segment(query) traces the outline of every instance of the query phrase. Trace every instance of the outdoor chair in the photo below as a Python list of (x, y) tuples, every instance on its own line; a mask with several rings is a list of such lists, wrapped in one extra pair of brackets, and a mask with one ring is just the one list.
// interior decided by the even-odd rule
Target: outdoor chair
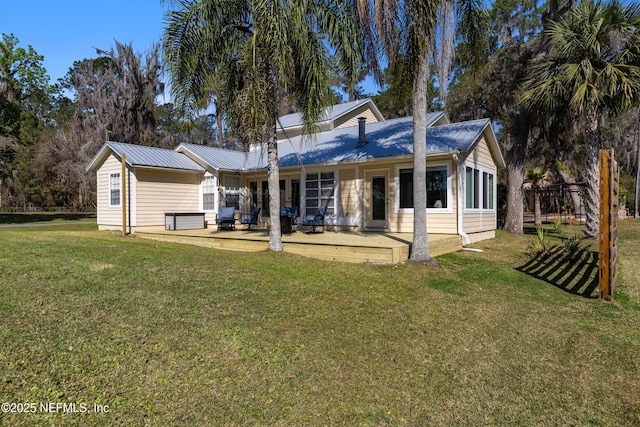
[(302, 221), (302, 225), (307, 226), (312, 226), (312, 233), (316, 233), (316, 227), (322, 227), (322, 232), (324, 232), (324, 225), (325, 207), (320, 207), (314, 215), (305, 215)]
[(221, 207), (219, 209), (216, 221), (218, 230), (222, 229), (233, 230), (235, 229), (235, 207)]
[(251, 229), (251, 225), (256, 225), (257, 227), (258, 222), (258, 218), (261, 208), (257, 207), (253, 209), (249, 215), (243, 215), (243, 216), (240, 221), (242, 223), (240, 224), (244, 224), (248, 225), (247, 231), (256, 231)]

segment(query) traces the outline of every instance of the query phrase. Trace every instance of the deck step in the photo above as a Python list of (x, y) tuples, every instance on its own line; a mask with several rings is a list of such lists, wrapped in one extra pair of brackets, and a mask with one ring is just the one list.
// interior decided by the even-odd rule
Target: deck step
[[(318, 234), (307, 234), (298, 232), (291, 235), (283, 235), (283, 250), (286, 252), (317, 259), (346, 262), (361, 263), (383, 263), (388, 264), (405, 262), (409, 257), (409, 249), (411, 240), (403, 236), (380, 233), (364, 233), (360, 234), (338, 233), (329, 232)], [(269, 243), (268, 234), (259, 232), (245, 232), (241, 231), (227, 232), (216, 232), (201, 230), (196, 231), (192, 230), (167, 231), (158, 229), (150, 231), (140, 231), (135, 234), (145, 239), (237, 251), (254, 252), (267, 250)], [(462, 249), (462, 242), (460, 236), (452, 236), (434, 235), (428, 241), (430, 256), (437, 256), (445, 253), (454, 252)]]

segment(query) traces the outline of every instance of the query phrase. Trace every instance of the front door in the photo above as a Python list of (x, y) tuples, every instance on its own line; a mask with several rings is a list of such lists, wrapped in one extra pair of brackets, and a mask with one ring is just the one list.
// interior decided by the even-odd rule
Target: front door
[(366, 171), (366, 178), (367, 179), (366, 186), (366, 227), (383, 229), (388, 228), (388, 171)]

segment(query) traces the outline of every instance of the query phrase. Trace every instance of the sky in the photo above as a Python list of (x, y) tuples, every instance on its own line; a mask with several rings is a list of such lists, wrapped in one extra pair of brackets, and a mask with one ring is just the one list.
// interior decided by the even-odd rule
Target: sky
[[(0, 0), (0, 33), (11, 34), (18, 38), (20, 47), (32, 46), (36, 52), (44, 57), (43, 64), (53, 84), (67, 73), (75, 61), (98, 57), (95, 47), (107, 51), (115, 47), (114, 40), (127, 44), (131, 43), (135, 52), (142, 53), (147, 51), (156, 43), (160, 41), (164, 28), (164, 15), (170, 2), (166, 0), (164, 6), (160, 0), (112, 0), (105, 2), (90, 0)], [(378, 93), (373, 81), (369, 78), (364, 87), (366, 93)]]
[(96, 47), (107, 51), (115, 47), (114, 39), (121, 43), (132, 44), (134, 51), (140, 53), (148, 51), (154, 43), (159, 42), (163, 31), (163, 19), (166, 6), (161, 5), (161, 0), (111, 0), (104, 2), (89, 0), (0, 0), (0, 33), (13, 34), (19, 41), (18, 46), (26, 48), (30, 44), (38, 54), (44, 56), (43, 64), (53, 83), (65, 75), (75, 62), (86, 58), (97, 58)]

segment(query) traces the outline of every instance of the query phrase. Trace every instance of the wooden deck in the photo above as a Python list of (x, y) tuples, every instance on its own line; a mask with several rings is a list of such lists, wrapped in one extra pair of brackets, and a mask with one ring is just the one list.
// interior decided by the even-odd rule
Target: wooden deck
[[(409, 233), (399, 233), (369, 232), (362, 233), (326, 231), (322, 233), (312, 234), (299, 231), (282, 235), (283, 251), (318, 259), (360, 263), (398, 263), (406, 261), (409, 256), (409, 248), (414, 236)], [(269, 241), (268, 232), (263, 230), (257, 231), (236, 230), (232, 231), (219, 231), (210, 229), (192, 230), (165, 230), (162, 226), (135, 231), (137, 236), (148, 239), (223, 249), (251, 252), (267, 250)], [(445, 253), (454, 252), (462, 249), (461, 237), (457, 235), (429, 234), (428, 241), (431, 256), (437, 256)]]

